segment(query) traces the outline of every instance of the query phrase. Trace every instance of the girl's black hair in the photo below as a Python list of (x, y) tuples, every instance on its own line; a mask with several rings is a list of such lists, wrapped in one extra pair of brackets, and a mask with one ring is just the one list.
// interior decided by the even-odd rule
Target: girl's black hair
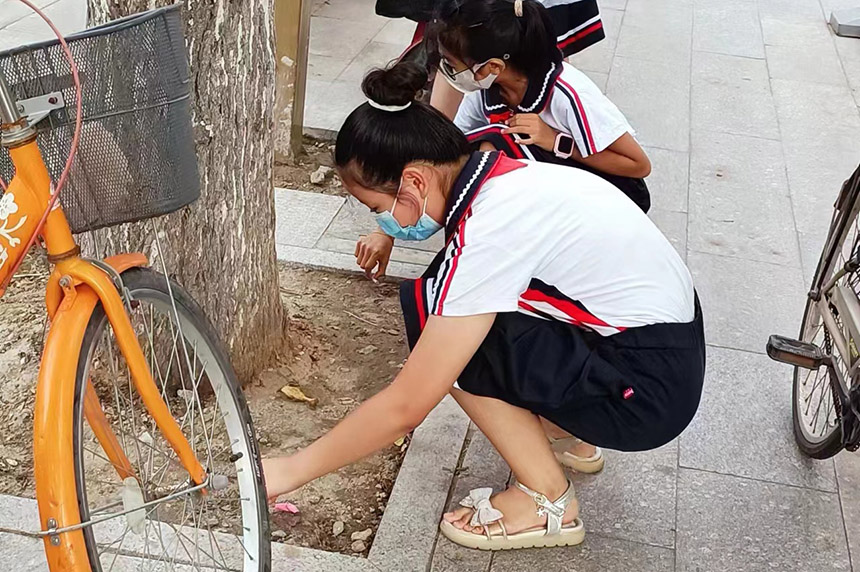
[(416, 94), (427, 84), (428, 71), (417, 63), (402, 61), (386, 69), (376, 69), (367, 74), (362, 83), (362, 90), (368, 98), (379, 105), (394, 106), (410, 105), (406, 109), (399, 111), (384, 111), (364, 102), (347, 117), (337, 136), (334, 156), (336, 167), (348, 170), (348, 174), (364, 187), (395, 192), (403, 170), (408, 163), (419, 161), (437, 165), (453, 163), (470, 153), (470, 147), (464, 134), (449, 120), (434, 108), (415, 100)]
[(532, 70), (543, 70), (553, 62), (561, 62), (562, 56), (558, 48), (553, 24), (545, 7), (535, 0), (523, 0), (522, 17), (515, 14), (515, 3), (511, 0), (447, 0), (441, 3), (437, 19), (430, 26), (428, 32), (433, 59), (438, 60), (440, 47), (470, 66), (495, 58), (501, 59), (520, 72), (527, 73)]

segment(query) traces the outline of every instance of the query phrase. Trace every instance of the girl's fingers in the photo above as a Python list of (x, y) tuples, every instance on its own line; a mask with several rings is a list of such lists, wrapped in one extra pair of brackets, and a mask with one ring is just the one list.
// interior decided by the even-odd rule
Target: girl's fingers
[(527, 138), (520, 138), (517, 142), (518, 144), (523, 145), (530, 145), (534, 144), (534, 140), (532, 136)]

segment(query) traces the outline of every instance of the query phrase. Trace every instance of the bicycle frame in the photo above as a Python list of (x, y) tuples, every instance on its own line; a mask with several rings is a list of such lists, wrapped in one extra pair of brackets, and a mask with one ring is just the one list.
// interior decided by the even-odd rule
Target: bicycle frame
[[(75, 476), (74, 428), (75, 386), (81, 348), (87, 324), (97, 304), (102, 304), (136, 389), (150, 414), (195, 484), (201, 486), (207, 482), (207, 475), (161, 396), (152, 376), (126, 310), (124, 300), (111, 276), (98, 265), (81, 257), (64, 213), (57, 202), (40, 231), (51, 263), (56, 265), (48, 282), (45, 301), (51, 325), (44, 348), (37, 385), (34, 421), (34, 456), (36, 492), (48, 566), (53, 571), (89, 571), (90, 567), (82, 530)], [(18, 113), (16, 104), (0, 74), (0, 130), (15, 167), (16, 175), (9, 187), (19, 193), (30, 193), (41, 208), (26, 215), (40, 218), (52, 199), (51, 180), (36, 143), (36, 132)], [(121, 479), (134, 475), (133, 468), (106, 419), (95, 392), (89, 380), (84, 405), (86, 420)], [(118, 273), (148, 263), (143, 254), (125, 254), (108, 258), (105, 262)]]

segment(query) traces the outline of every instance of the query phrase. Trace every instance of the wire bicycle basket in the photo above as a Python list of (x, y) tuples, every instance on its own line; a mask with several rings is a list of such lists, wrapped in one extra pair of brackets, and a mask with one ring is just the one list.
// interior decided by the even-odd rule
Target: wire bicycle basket
[[(78, 151), (59, 199), (73, 231), (78, 233), (168, 214), (196, 200), (201, 194), (191, 118), (191, 83), (178, 4), (134, 15), (68, 36), (66, 40), (77, 65), (82, 86), (82, 129)], [(17, 47), (0, 53), (0, 69), (24, 113), (38, 128), (37, 142), (52, 179), (58, 180), (68, 156), (75, 128), (75, 91), (68, 62), (57, 40)], [(9, 181), (15, 171), (7, 151), (0, 148), (0, 177)]]

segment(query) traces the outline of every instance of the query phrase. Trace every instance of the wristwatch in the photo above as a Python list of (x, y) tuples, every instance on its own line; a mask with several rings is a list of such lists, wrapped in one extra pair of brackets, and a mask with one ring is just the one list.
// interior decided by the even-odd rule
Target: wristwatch
[(569, 159), (573, 154), (575, 145), (574, 140), (571, 136), (564, 133), (559, 133), (556, 137), (553, 150), (554, 154), (558, 157), (564, 159)]

